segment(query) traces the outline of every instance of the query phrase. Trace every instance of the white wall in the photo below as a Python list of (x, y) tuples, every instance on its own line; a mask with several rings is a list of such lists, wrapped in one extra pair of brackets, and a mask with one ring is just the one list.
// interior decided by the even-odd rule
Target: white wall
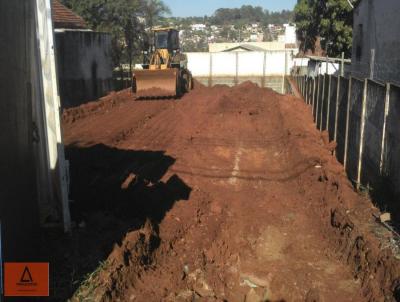
[(38, 45), (36, 61), (39, 72), (38, 77), (38, 85), (33, 88), (33, 93), (37, 98), (37, 102), (38, 119), (44, 119), (41, 121), (37, 121), (37, 125), (44, 127), (39, 131), (42, 133), (40, 150), (46, 150), (47, 158), (39, 158), (38, 169), (50, 174), (51, 176), (51, 183), (39, 183), (39, 195), (44, 195), (47, 193), (41, 191), (51, 190), (53, 202), (57, 203), (61, 209), (63, 222), (65, 231), (70, 231), (71, 223), (70, 218), (68, 192), (68, 173), (65, 158), (63, 141), (61, 133), (60, 116), (60, 100), (58, 90), (58, 79), (56, 70), (56, 66), (53, 25), (51, 11), (51, 4), (50, 0), (36, 0), (35, 14), (36, 24), (36, 32)]
[(275, 76), (288, 74), (291, 66), (293, 66), (293, 60), (289, 51), (267, 51), (265, 52), (238, 52), (232, 53), (228, 52), (212, 53), (187, 53), (188, 59), (188, 67), (194, 77), (207, 77), (211, 75), (215, 77), (232, 76)]
[(286, 27), (285, 25), (285, 43), (288, 44), (295, 44), (297, 42), (296, 27), (291, 25), (287, 25)]

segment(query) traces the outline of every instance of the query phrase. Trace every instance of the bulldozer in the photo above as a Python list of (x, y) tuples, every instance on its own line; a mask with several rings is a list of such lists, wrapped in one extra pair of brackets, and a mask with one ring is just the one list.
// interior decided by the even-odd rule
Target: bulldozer
[[(187, 67), (188, 61), (186, 55), (180, 52), (179, 33), (175, 28), (162, 28), (152, 29), (154, 42), (147, 57), (145, 56), (142, 66), (143, 69), (134, 69), (132, 80), (133, 78), (132, 88), (138, 98), (160, 98), (179, 97), (193, 88), (192, 74)], [(146, 50), (143, 50), (144, 55), (148, 54)]]

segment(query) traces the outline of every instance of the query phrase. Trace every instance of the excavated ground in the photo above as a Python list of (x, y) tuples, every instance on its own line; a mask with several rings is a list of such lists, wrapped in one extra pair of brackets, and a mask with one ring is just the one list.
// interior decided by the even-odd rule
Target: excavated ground
[(179, 100), (138, 101), (128, 90), (112, 94), (97, 102), (68, 110), (63, 115), (64, 138), (70, 163), (73, 218), (77, 226), (67, 248), (60, 242), (53, 247), (54, 254), (63, 259), (55, 259), (56, 283), (53, 290), (61, 297), (74, 294), (72, 301), (339, 301), (394, 301), (398, 298), (399, 264), (392, 235), (374, 220), (372, 214), (378, 212), (365, 197), (358, 195), (347, 180), (342, 168), (332, 155), (335, 145), (326, 141), (326, 136), (315, 130), (309, 109), (298, 97), (281, 95), (245, 82), (237, 87), (217, 86), (210, 89), (196, 84), (196, 89)]

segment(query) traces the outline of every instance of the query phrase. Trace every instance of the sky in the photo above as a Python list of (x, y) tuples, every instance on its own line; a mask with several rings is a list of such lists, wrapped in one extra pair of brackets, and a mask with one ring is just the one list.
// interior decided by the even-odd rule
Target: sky
[(238, 0), (163, 0), (170, 8), (172, 12), (172, 16), (180, 17), (195, 16), (200, 16), (209, 15), (213, 14), (216, 9), (221, 8), (230, 8), (239, 7), (243, 5), (247, 5), (260, 6), (271, 11), (275, 11), (285, 9), (293, 9), (295, 4), (298, 0), (250, 0), (246, 1)]

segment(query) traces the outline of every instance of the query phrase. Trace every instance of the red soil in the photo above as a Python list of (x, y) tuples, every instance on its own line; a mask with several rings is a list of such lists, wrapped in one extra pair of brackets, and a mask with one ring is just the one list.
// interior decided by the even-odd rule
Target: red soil
[[(335, 144), (324, 143), (324, 135), (315, 130), (309, 110), (302, 100), (291, 96), (284, 96), (250, 83), (245, 83), (233, 88), (222, 86), (207, 88), (196, 85), (196, 89), (179, 100), (138, 101), (127, 91), (112, 95), (99, 102), (66, 111), (63, 116), (64, 136), (71, 165), (72, 197), (76, 204), (73, 214), (75, 220), (87, 222), (86, 231), (77, 230), (74, 235), (83, 238), (80, 259), (107, 260), (100, 270), (74, 294), (73, 302), (83, 297), (92, 301), (393, 301), (398, 294), (399, 264), (393, 255), (392, 236), (373, 220), (372, 214), (377, 211), (366, 198), (357, 195), (344, 175), (343, 169), (331, 154)], [(94, 257), (100, 248), (103, 254)]]

